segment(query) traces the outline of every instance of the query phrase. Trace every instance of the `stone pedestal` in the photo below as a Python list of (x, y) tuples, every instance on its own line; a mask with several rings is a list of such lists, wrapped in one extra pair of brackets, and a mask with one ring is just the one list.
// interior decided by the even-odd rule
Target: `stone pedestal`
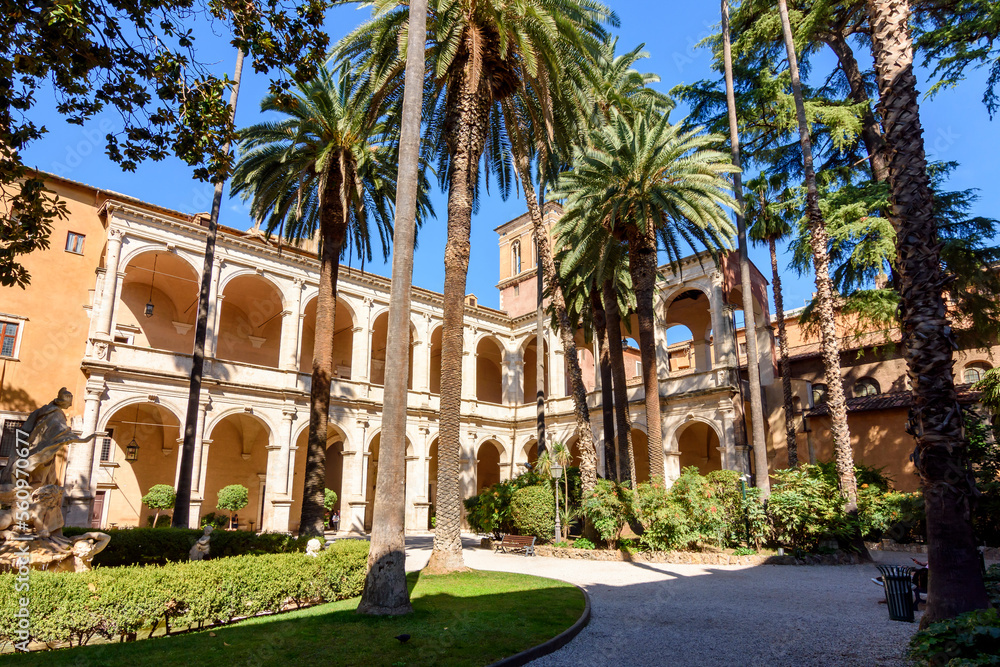
[(366, 508), (368, 503), (365, 501), (349, 501), (349, 515), (342, 514), (341, 521), (341, 530), (354, 534), (365, 534), (365, 528), (364, 528)]
[(275, 499), (271, 501), (271, 516), (270, 525), (266, 527), (268, 531), (277, 532), (289, 532), (290, 520), (290, 508), (292, 503), (292, 499)]

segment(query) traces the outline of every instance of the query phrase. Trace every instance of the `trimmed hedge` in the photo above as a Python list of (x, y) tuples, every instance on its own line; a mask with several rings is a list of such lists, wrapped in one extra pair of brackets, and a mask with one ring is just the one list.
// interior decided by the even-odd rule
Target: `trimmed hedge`
[[(135, 639), (138, 633), (148, 631), (166, 620), (168, 630), (228, 623), (240, 618), (359, 596), (364, 582), (369, 544), (363, 541), (339, 540), (315, 558), (299, 554), (276, 554), (236, 557), (151, 567), (98, 568), (90, 572), (72, 573), (30, 572), (28, 593), (15, 591), (15, 573), (0, 575), (0, 642), (40, 641), (55, 644), (84, 644), (94, 637)], [(30, 620), (29, 637), (17, 636), (19, 597), (28, 597)]]
[[(101, 531), (112, 536), (108, 546), (94, 558), (93, 565), (108, 567), (140, 565), (164, 565), (171, 562), (187, 562), (190, 549), (203, 534), (202, 530), (174, 528), (121, 528)], [(282, 533), (256, 533), (248, 531), (229, 531), (217, 530), (211, 535), (209, 559), (249, 554), (256, 555), (282, 553), (304, 552), (309, 538), (305, 537), (296, 538)], [(85, 533), (93, 529), (74, 527), (65, 527), (62, 532), (68, 537)]]
[(510, 506), (510, 512), (514, 524), (520, 535), (533, 535), (541, 541), (548, 541), (553, 539), (555, 522), (555, 501), (552, 489), (547, 486), (537, 485), (519, 489), (513, 494)]

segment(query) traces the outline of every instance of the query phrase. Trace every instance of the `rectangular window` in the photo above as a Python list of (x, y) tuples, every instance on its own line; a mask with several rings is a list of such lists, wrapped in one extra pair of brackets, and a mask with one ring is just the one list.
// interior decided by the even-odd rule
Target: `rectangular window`
[(73, 232), (68, 232), (67, 237), (65, 251), (77, 254), (83, 254), (84, 248), (85, 235), (80, 234)]
[(24, 424), (23, 420), (6, 419), (3, 424), (2, 436), (0, 436), (0, 457), (9, 459), (14, 455), (15, 447), (17, 440), (17, 430)]
[(0, 356), (5, 357), (14, 357), (17, 349), (17, 340), (19, 328), (19, 324), (12, 322), (0, 322)]
[(101, 440), (100, 461), (103, 462), (108, 462), (112, 461), (111, 455), (113, 450), (113, 429), (108, 429)]
[(636, 376), (641, 376), (642, 374), (642, 370), (641, 361), (636, 361), (635, 364), (635, 370)]

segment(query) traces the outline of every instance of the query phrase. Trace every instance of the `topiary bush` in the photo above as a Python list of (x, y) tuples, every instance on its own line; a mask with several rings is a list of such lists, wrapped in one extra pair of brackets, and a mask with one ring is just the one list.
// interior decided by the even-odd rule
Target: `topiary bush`
[[(105, 532), (111, 536), (110, 544), (94, 558), (94, 566), (113, 567), (140, 565), (162, 565), (172, 562), (187, 561), (190, 549), (198, 538), (204, 533), (200, 530), (167, 528), (160, 529), (140, 528), (106, 529)], [(241, 555), (304, 552), (309, 537), (295, 537), (281, 533), (257, 533), (246, 531), (218, 531), (212, 533), (210, 559)], [(64, 535), (69, 537), (87, 532), (90, 528), (64, 527)]]
[(219, 490), (217, 508), (229, 512), (231, 518), (239, 511), (246, 507), (249, 501), (248, 488), (239, 484), (235, 484), (226, 486)]
[(555, 523), (554, 494), (549, 486), (537, 485), (519, 489), (513, 492), (510, 507), (512, 521), (519, 534), (526, 535), (533, 535), (541, 541), (548, 541), (553, 539)]
[(360, 595), (366, 570), (368, 542), (347, 540), (337, 542), (314, 558), (299, 554), (277, 554), (235, 557), (154, 567), (98, 568), (90, 572), (72, 573), (32, 572), (30, 576), (29, 629), (26, 636), (17, 635), (19, 594), (15, 589), (15, 574), (0, 575), (0, 642), (34, 641), (81, 644), (98, 635), (108, 640), (136, 638), (136, 634), (166, 620), (168, 632), (206, 625), (225, 623), (241, 618)]
[(919, 665), (930, 667), (968, 667), (1000, 664), (1000, 612), (995, 608), (964, 613), (954, 618), (934, 623), (914, 635), (910, 644), (910, 657)]
[(141, 497), (141, 502), (149, 508), (155, 510), (155, 516), (151, 518), (150, 526), (159, 528), (160, 524), (159, 518), (162, 511), (173, 509), (176, 498), (176, 493), (173, 486), (163, 484), (159, 484), (151, 487), (145, 496)]

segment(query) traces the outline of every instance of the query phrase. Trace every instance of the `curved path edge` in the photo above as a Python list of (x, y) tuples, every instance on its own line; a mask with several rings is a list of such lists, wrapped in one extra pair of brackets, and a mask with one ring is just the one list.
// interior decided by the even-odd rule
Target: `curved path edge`
[(590, 596), (584, 588), (572, 583), (584, 596), (585, 606), (582, 614), (571, 626), (556, 636), (540, 644), (491, 664), (489, 667), (519, 667), (541, 657), (552, 653), (562, 648), (578, 635), (589, 623), (591, 618), (591, 605)]

